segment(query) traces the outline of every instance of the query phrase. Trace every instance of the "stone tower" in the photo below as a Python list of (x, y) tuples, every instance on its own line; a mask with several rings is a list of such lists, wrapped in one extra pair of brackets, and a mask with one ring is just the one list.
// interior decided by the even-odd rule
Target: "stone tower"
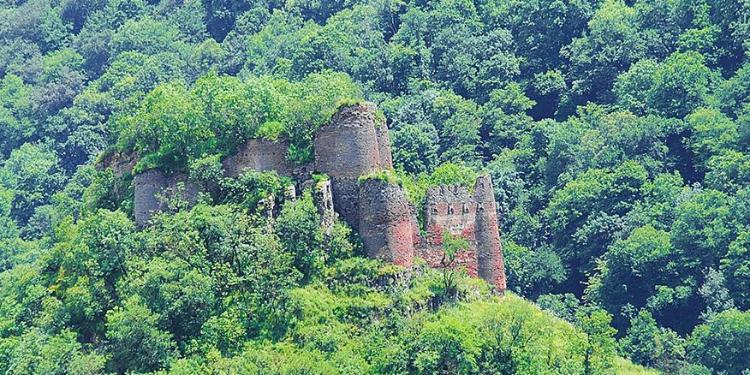
[[(316, 171), (327, 174), (331, 179), (334, 204), (338, 213), (352, 228), (357, 229), (359, 224), (359, 187), (357, 181), (359, 177), (379, 170), (392, 168), (389, 141), (387, 137), (387, 129), (384, 124), (377, 126), (376, 110), (374, 105), (370, 103), (363, 103), (341, 108), (317, 133), (315, 139), (315, 158), (314, 167)], [(381, 149), (385, 149), (384, 154), (381, 158)]]
[(418, 235), (413, 232), (412, 210), (400, 186), (378, 179), (369, 179), (362, 182), (359, 193), (359, 207), (360, 211), (359, 224), (359, 233), (368, 256), (372, 258), (383, 259), (402, 266), (411, 266), (414, 255), (414, 242)]
[(506, 282), (503, 257), (499, 231), (496, 203), (491, 179), (488, 175), (484, 175), (477, 178), (474, 189), (474, 200), (476, 203), (476, 212), (475, 227), (477, 247), (478, 275), (482, 278), (494, 286), (501, 291), (506, 290)]

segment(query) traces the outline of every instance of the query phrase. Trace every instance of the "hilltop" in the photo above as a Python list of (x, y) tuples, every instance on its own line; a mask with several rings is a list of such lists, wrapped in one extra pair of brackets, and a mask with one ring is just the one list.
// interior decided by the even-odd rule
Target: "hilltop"
[(212, 372), (300, 372), (337, 373), (602, 373), (647, 371), (641, 365), (666, 373), (740, 375), (750, 370), (750, 161), (750, 4), (727, 0), (332, 0), (0, 0), (0, 374)]

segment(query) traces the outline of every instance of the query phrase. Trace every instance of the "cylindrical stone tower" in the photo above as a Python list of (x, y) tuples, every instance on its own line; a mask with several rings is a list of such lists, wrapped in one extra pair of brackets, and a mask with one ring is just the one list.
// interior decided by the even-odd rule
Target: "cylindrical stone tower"
[(476, 212), (475, 226), (477, 246), (478, 268), (478, 273), (480, 277), (496, 287), (497, 291), (502, 294), (506, 288), (506, 279), (504, 269), (504, 263), (500, 238), (496, 205), (491, 178), (487, 175), (482, 175), (476, 179), (474, 191), (474, 199), (477, 203)]
[[(373, 103), (362, 103), (341, 108), (331, 119), (329, 123), (323, 126), (315, 136), (315, 170), (327, 174), (331, 179), (335, 211), (356, 231), (359, 224), (359, 187), (356, 180), (361, 176), (383, 169), (380, 156), (381, 146), (376, 129), (376, 109)], [(386, 144), (387, 134), (381, 134), (382, 144)]]
[(376, 179), (363, 180), (359, 195), (359, 203), (361, 215), (359, 219), (359, 231), (366, 252), (369, 257), (380, 259), (404, 266), (411, 266), (414, 254), (414, 239), (412, 213), (410, 206), (400, 186)]
[(327, 174), (332, 177), (356, 178), (374, 171), (381, 169), (380, 152), (376, 127), (376, 110), (374, 105), (370, 103), (364, 103), (341, 108), (331, 119), (329, 123), (323, 126), (318, 132), (315, 139), (315, 168), (319, 171)]

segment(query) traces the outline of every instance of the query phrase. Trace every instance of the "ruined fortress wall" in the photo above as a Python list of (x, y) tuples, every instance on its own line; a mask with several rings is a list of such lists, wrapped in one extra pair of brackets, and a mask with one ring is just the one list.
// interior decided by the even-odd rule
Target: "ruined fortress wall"
[(169, 199), (178, 198), (186, 201), (191, 205), (196, 202), (199, 190), (197, 185), (188, 180), (187, 176), (179, 173), (169, 174), (156, 170), (151, 170), (136, 175), (133, 180), (134, 194), (134, 215), (137, 226), (143, 226), (147, 224), (153, 215), (165, 209)]
[(331, 119), (329, 123), (322, 127), (318, 132), (315, 138), (315, 169), (335, 178), (356, 178), (380, 169), (380, 152), (375, 127), (375, 110), (373, 104), (359, 104), (340, 109)]
[(475, 277), (478, 275), (478, 264), (476, 250), (477, 246), (475, 234), (476, 203), (465, 187), (454, 185), (448, 186), (437, 186), (429, 189), (426, 196), (425, 213), (426, 237), (416, 253), (430, 266), (436, 268), (442, 267), (441, 261), (443, 257), (442, 242), (443, 232), (447, 232), (455, 236), (460, 236), (468, 240), (469, 246), (468, 250), (457, 252), (453, 266), (465, 268), (468, 274)]
[(391, 146), (388, 127), (384, 121), (378, 121), (375, 125), (376, 135), (378, 143), (379, 154), (380, 160), (380, 165), (381, 169), (393, 169), (392, 155), (391, 150)]
[(141, 227), (148, 222), (153, 214), (161, 209), (161, 202), (158, 195), (167, 185), (167, 181), (166, 176), (161, 172), (156, 170), (152, 170), (135, 175), (133, 180), (134, 194), (134, 213), (136, 224)]
[[(415, 248), (415, 256), (417, 256), (425, 261), (430, 268), (442, 268), (443, 250), (439, 244), (423, 243)], [(465, 251), (461, 251), (457, 252), (454, 262), (451, 266), (451, 268), (461, 268), (465, 269), (468, 275), (474, 277), (478, 277), (477, 255), (474, 249), (471, 248)]]
[(478, 259), (478, 272), (480, 277), (496, 287), (499, 292), (504, 292), (506, 288), (506, 282), (503, 257), (500, 239), (496, 203), (494, 197), (494, 192), (490, 176), (485, 175), (479, 177), (476, 182), (474, 192), (474, 199), (477, 203), (476, 222), (477, 255)]
[(313, 185), (313, 196), (317, 210), (321, 218), (321, 225), (326, 236), (330, 236), (337, 216), (334, 210), (333, 195), (331, 181), (329, 180), (318, 182)]
[(336, 212), (353, 230), (357, 231), (359, 227), (360, 208), (359, 207), (359, 191), (360, 187), (356, 178), (351, 178), (331, 177), (331, 186), (333, 197), (334, 208)]
[(127, 174), (131, 174), (138, 160), (137, 154), (133, 153), (128, 154), (120, 152), (113, 152), (98, 162), (96, 166), (97, 170), (102, 170), (106, 168), (111, 168), (116, 178), (122, 178)]
[(456, 236), (461, 236), (471, 241), (474, 241), (476, 204), (465, 187), (454, 185), (449, 186), (437, 186), (429, 189), (426, 196), (425, 213), (425, 219), (427, 235), (427, 239), (430, 243), (437, 244), (441, 242), (442, 233), (446, 231)]
[(411, 208), (400, 186), (380, 180), (370, 179), (362, 183), (359, 197), (360, 205), (359, 231), (366, 252), (369, 257), (380, 259), (404, 266), (411, 266), (414, 254), (414, 240), (412, 214)]
[[(315, 138), (315, 170), (325, 173), (331, 177), (334, 206), (335, 210), (354, 230), (358, 230), (360, 213), (359, 204), (359, 185), (357, 181), (359, 177), (381, 169), (381, 151), (376, 130), (376, 110), (373, 104), (365, 103), (342, 108), (333, 116), (330, 121), (319, 130)], [(387, 135), (380, 134), (385, 146)]]
[[(314, 187), (314, 195), (325, 232), (329, 234), (337, 214), (361, 235), (368, 256), (407, 266), (411, 265), (414, 256), (422, 257), (432, 267), (442, 267), (442, 233), (446, 232), (466, 238), (470, 248), (458, 253), (452, 267), (464, 267), (470, 275), (481, 277), (493, 285), (501, 293), (505, 290), (506, 284), (496, 205), (490, 176), (482, 176), (477, 179), (473, 195), (463, 186), (440, 186), (429, 189), (426, 196), (425, 214), (426, 236), (422, 238), (413, 208), (408, 202), (400, 186), (376, 179), (368, 179), (359, 184), (358, 178), (375, 171), (392, 168), (392, 160), (388, 130), (384, 123), (378, 123), (374, 104), (359, 104), (340, 109), (315, 137), (315, 164), (296, 167), (286, 160), (287, 141), (250, 140), (241, 146), (236, 154), (224, 159), (223, 166), (228, 176), (236, 176), (246, 169), (261, 171), (273, 170)], [(194, 204), (199, 189), (182, 174), (168, 174), (153, 170), (136, 175), (133, 180), (136, 223), (140, 226), (146, 225), (153, 214), (166, 208), (166, 199), (177, 196)], [(306, 181), (314, 170), (330, 175), (330, 180), (322, 184)], [(125, 160), (121, 169), (133, 168)]]
[(235, 154), (228, 157), (222, 162), (226, 175), (230, 177), (236, 177), (245, 170), (264, 171), (276, 171), (279, 175), (291, 176), (294, 167), (292, 163), (287, 160), (286, 156), (289, 145), (287, 140), (272, 141), (264, 139), (250, 139), (240, 146)]

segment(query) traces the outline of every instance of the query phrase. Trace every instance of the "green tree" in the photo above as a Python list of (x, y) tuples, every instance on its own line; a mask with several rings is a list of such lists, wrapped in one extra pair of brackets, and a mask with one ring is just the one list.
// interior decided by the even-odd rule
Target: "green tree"
[(616, 342), (614, 338), (616, 330), (610, 326), (612, 318), (606, 311), (595, 308), (585, 308), (579, 310), (577, 314), (578, 325), (587, 336), (586, 341), (583, 346), (584, 355), (583, 362), (583, 374), (597, 374), (609, 372), (613, 366), (612, 358), (616, 348)]
[(62, 188), (65, 178), (60, 168), (58, 156), (43, 146), (27, 143), (12, 151), (10, 157), (0, 166), (0, 185), (14, 192), (12, 215), (18, 224), (22, 226), (26, 224), (36, 208), (49, 203), (52, 194)]
[(549, 292), (558, 284), (565, 280), (566, 273), (559, 255), (547, 248), (532, 250), (510, 241), (504, 241), (503, 246), (503, 253), (507, 276), (508, 288), (518, 294), (534, 300), (541, 295)]
[(645, 56), (646, 46), (637, 28), (636, 21), (636, 11), (621, 0), (608, 0), (601, 5), (588, 23), (588, 29), (583, 36), (574, 38), (562, 53), (570, 62), (570, 70), (568, 79), (572, 80), (571, 91), (585, 99), (595, 99), (607, 102), (612, 100), (611, 92), (614, 81), (618, 74), (628, 69), (631, 64)]
[(640, 310), (630, 321), (626, 336), (620, 342), (625, 352), (636, 363), (651, 367), (655, 367), (667, 372), (679, 371), (683, 365), (685, 353), (685, 344), (683, 339), (673, 331), (658, 326), (651, 314), (644, 310)]
[(729, 246), (728, 254), (721, 261), (721, 270), (726, 275), (727, 287), (730, 291), (730, 295), (737, 303), (740, 308), (746, 309), (750, 307), (750, 271), (750, 232), (744, 229)]
[(660, 114), (666, 117), (673, 117), (682, 118), (699, 107), (714, 104), (710, 93), (719, 80), (718, 74), (705, 66), (703, 56), (695, 52), (686, 52), (684, 53), (674, 53), (665, 60), (654, 73), (652, 89), (648, 91), (649, 104)]
[(275, 226), (276, 231), (286, 251), (293, 255), (294, 265), (304, 276), (303, 281), (308, 281), (321, 272), (325, 259), (325, 254), (322, 247), (323, 237), (319, 215), (309, 191), (304, 193), (302, 199), (285, 203), (283, 207)]
[(704, 324), (697, 326), (689, 338), (687, 349), (689, 358), (709, 368), (718, 373), (740, 374), (750, 366), (750, 348), (745, 344), (750, 338), (750, 313), (736, 310), (728, 310), (718, 314)]
[(122, 307), (117, 307), (107, 313), (107, 338), (111, 347), (112, 356), (109, 363), (109, 368), (114, 371), (122, 372), (126, 370), (139, 371), (154, 371), (166, 367), (175, 354), (174, 349), (175, 345), (170, 334), (159, 328), (158, 324), (159, 316), (144, 305), (140, 298), (135, 297), (125, 300)]

